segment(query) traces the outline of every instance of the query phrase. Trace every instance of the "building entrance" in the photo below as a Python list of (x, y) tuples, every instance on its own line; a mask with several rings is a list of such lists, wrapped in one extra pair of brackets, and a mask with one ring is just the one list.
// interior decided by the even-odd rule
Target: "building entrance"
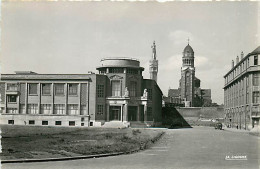
[(128, 109), (128, 121), (137, 121), (137, 106), (129, 106)]
[(251, 119), (253, 120), (253, 128), (258, 126), (259, 124), (259, 118), (255, 118)]
[(109, 110), (110, 116), (110, 120), (121, 120), (121, 107), (119, 106), (110, 106), (110, 110), (109, 108), (110, 112)]

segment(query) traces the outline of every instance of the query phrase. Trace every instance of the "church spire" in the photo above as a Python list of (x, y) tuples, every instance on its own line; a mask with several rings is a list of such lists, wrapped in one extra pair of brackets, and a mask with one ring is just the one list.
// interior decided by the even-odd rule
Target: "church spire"
[(152, 47), (151, 45), (152, 51), (152, 60), (151, 58), (149, 68), (150, 72), (149, 70), (150, 74), (150, 79), (152, 79), (156, 81), (157, 82), (158, 66), (158, 60), (156, 58), (157, 54), (156, 56), (156, 47), (155, 42), (154, 40)]

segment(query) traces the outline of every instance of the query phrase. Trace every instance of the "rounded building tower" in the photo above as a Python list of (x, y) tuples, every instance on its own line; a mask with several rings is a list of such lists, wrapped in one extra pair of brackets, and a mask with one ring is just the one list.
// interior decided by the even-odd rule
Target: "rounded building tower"
[(186, 107), (188, 107), (193, 106), (194, 98), (194, 84), (195, 76), (194, 57), (194, 52), (192, 48), (189, 44), (189, 42), (188, 41), (188, 45), (184, 48), (182, 60), (181, 77), (180, 85), (181, 89), (181, 98), (184, 102)]

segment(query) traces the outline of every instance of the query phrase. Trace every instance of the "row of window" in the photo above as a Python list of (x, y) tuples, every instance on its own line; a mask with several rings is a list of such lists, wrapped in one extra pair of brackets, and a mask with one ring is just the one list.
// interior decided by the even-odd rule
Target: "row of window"
[[(111, 80), (112, 92), (112, 96), (119, 96), (123, 95), (121, 93), (121, 84), (120, 80), (113, 80), (112, 82)], [(130, 81), (130, 84), (128, 89), (129, 95), (130, 97), (134, 97), (137, 96), (137, 82), (135, 81)]]
[[(249, 101), (249, 93), (247, 92), (245, 96), (245, 98), (244, 97), (244, 95), (243, 94), (235, 96), (231, 95), (233, 96), (230, 98), (225, 97), (225, 104), (227, 107), (236, 106), (237, 106), (244, 103), (244, 99), (246, 99), (245, 100), (247, 105)], [(258, 91), (254, 91), (252, 94), (252, 103), (255, 104), (260, 103), (260, 92)]]
[[(109, 68), (108, 71), (108, 73), (124, 73), (124, 68)], [(138, 70), (136, 69), (127, 68), (126, 71), (127, 74), (138, 74)], [(100, 74), (104, 74), (107, 73), (106, 69), (103, 69), (99, 71)]]
[[(242, 63), (235, 69), (225, 78), (225, 82), (226, 84), (236, 77), (238, 75), (248, 68), (249, 66), (249, 58)], [(254, 65), (259, 65), (258, 62), (258, 55), (255, 55), (254, 58)]]
[[(35, 125), (35, 120), (29, 120), (28, 123), (30, 125)], [(60, 126), (62, 125), (62, 121), (55, 121), (55, 125)], [(42, 123), (42, 125), (49, 125), (49, 122), (45, 120), (41, 121)], [(69, 126), (75, 126), (75, 121), (69, 121)], [(15, 124), (15, 121), (13, 120), (8, 120), (8, 124)], [(24, 122), (25, 126), (27, 122), (25, 120)], [(81, 123), (81, 126), (84, 126), (84, 123)]]
[[(52, 111), (51, 104), (41, 104), (40, 111), (40, 113), (39, 112), (38, 104), (28, 104), (27, 107), (27, 114), (46, 114), (46, 115), (51, 114), (52, 114)], [(81, 109), (79, 114), (79, 106), (76, 104), (68, 104), (67, 107), (67, 114), (70, 115), (82, 115), (86, 114), (86, 105), (81, 105)], [(55, 104), (53, 114), (56, 115), (66, 115), (65, 106), (64, 104)], [(17, 108), (7, 108), (6, 113), (18, 114), (18, 112)], [(20, 114), (25, 114), (26, 112), (25, 105), (23, 104), (21, 105), (20, 106)]]
[[(64, 95), (65, 93), (65, 84), (54, 84), (54, 91), (55, 95)], [(29, 95), (37, 95), (38, 93), (38, 87), (39, 85), (35, 83), (30, 83), (29, 85), (28, 83), (29, 91)], [(78, 91), (78, 84), (68, 84), (68, 95), (77, 95)], [(51, 95), (51, 84), (41, 84), (42, 90), (42, 95)]]

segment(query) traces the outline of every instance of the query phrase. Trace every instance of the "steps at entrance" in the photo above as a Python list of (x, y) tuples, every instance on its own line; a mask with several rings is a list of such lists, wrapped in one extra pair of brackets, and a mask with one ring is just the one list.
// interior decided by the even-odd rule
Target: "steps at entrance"
[(101, 127), (114, 128), (122, 128), (129, 127), (129, 122), (115, 121), (108, 121), (110, 122), (105, 122), (105, 124)]
[(144, 122), (130, 122), (130, 127), (133, 128), (147, 128), (151, 126), (149, 125)]

